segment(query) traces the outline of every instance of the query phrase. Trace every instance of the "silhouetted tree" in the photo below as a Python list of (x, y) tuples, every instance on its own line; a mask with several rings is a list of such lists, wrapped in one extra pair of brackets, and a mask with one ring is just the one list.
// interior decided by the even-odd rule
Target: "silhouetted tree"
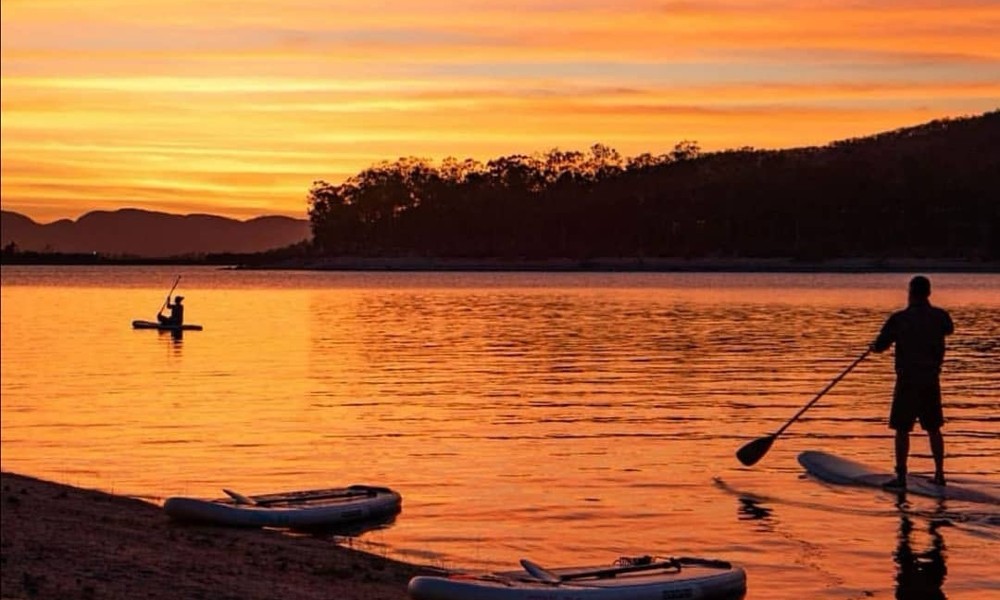
[(668, 154), (624, 157), (608, 146), (597, 143), (584, 152), (554, 149), (540, 155), (508, 155), (485, 162), (448, 157), (438, 166), (427, 160), (411, 157), (376, 164), (337, 185), (317, 180), (308, 192), (315, 251), (330, 255), (409, 255), (544, 258), (548, 257), (645, 256), (793, 257), (814, 260), (844, 256), (885, 256), (997, 258), (1000, 236), (1000, 110), (976, 117), (936, 121), (917, 127), (835, 142), (826, 146), (774, 151), (749, 148), (703, 153), (697, 141), (681, 140)]

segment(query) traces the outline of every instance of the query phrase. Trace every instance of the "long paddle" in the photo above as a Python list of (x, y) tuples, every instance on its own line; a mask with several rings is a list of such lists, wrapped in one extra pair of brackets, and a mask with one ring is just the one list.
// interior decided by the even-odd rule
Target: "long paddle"
[(157, 314), (161, 314), (162, 312), (169, 302), (172, 293), (179, 283), (182, 276), (178, 275), (175, 280), (174, 284), (170, 289), (163, 304), (159, 310)]
[(775, 433), (757, 439), (742, 446), (736, 453), (737, 458), (743, 465), (751, 466), (757, 463), (769, 450), (776, 438), (831, 389), (844, 377), (858, 365), (871, 351), (870, 347), (834, 379)]

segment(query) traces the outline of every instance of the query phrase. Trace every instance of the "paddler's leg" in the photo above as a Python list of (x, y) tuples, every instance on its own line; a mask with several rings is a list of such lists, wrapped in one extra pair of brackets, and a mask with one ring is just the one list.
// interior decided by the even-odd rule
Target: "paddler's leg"
[(910, 434), (909, 430), (901, 428), (896, 430), (895, 435), (895, 470), (897, 477), (898, 487), (905, 488), (909, 447)]
[(923, 403), (923, 408), (919, 418), (921, 426), (927, 433), (935, 466), (935, 473), (933, 482), (939, 485), (945, 485), (944, 464), (944, 443), (941, 428), (944, 423), (943, 411), (939, 378), (935, 373), (932, 378), (928, 381), (922, 397)]
[(886, 483), (884, 487), (896, 490), (906, 490), (907, 463), (909, 448), (909, 435), (916, 420), (916, 415), (909, 400), (907, 382), (901, 377), (897, 375), (897, 379), (890, 411), (889, 426), (895, 433), (895, 466), (896, 478)]
[(933, 481), (939, 485), (945, 485), (946, 482), (944, 474), (944, 446), (943, 435), (940, 429), (938, 428), (927, 431), (928, 436), (935, 466), (935, 475)]

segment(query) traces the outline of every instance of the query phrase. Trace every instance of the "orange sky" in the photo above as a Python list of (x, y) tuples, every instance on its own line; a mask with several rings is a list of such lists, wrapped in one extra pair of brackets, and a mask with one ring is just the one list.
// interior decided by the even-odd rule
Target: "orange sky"
[(266, 213), (305, 217), (307, 190), (316, 178), (337, 182), (377, 161), (405, 156), (478, 158), (607, 144), (628, 155), (666, 152), (682, 139), (693, 139), (709, 150), (748, 145), (768, 148), (807, 145), (919, 123), (935, 118), (980, 113), (1000, 107), (1000, 3), (995, 0), (797, 0), (550, 0), (409, 1), (349, 2), (330, 0), (2, 0), (2, 168), (2, 206), (45, 222), (99, 208), (137, 207), (181, 213), (208, 212), (243, 218)]

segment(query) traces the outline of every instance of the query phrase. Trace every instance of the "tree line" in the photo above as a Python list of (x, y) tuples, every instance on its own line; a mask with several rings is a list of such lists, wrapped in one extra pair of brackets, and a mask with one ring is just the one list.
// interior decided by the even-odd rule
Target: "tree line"
[(504, 156), (485, 162), (447, 158), (439, 164), (412, 157), (376, 164), (338, 185), (317, 180), (307, 194), (315, 254), (327, 256), (415, 256), (476, 258), (715, 257), (791, 257), (810, 261), (844, 257), (891, 257), (997, 259), (1000, 243), (1000, 110), (974, 117), (939, 120), (919, 126), (814, 147), (786, 150), (763, 150), (748, 148), (703, 153), (695, 141), (682, 141), (666, 154), (626, 157), (600, 143), (585, 152), (553, 150), (541, 154)]

